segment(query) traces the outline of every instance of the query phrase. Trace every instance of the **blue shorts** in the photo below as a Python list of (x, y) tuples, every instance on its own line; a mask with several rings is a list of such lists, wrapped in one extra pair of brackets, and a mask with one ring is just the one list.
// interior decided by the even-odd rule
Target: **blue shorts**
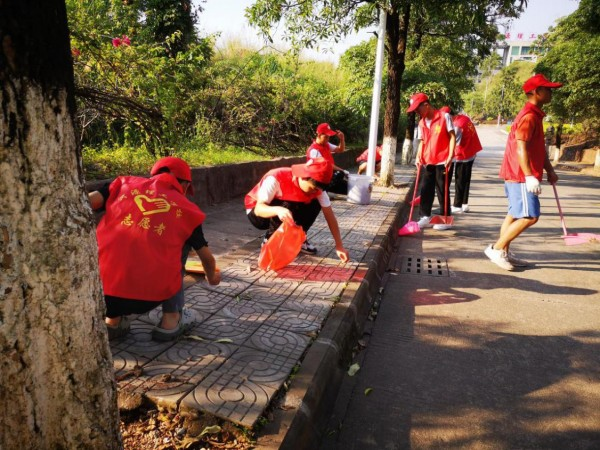
[(541, 215), (540, 202), (538, 196), (526, 190), (526, 183), (509, 182), (505, 182), (505, 194), (508, 199), (509, 206), (508, 209), (508, 214), (516, 219), (525, 218), (537, 218)]

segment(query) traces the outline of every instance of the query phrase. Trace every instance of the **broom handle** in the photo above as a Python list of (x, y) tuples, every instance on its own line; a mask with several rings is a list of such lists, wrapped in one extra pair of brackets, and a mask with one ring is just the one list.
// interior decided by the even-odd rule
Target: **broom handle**
[(421, 167), (420, 163), (417, 167), (417, 173), (415, 185), (413, 192), (413, 199), (411, 203), (411, 207), (409, 217), (409, 222), (410, 220), (411, 222), (413, 213), (415, 200), (416, 198), (416, 193), (419, 186), (419, 180)]
[(448, 207), (448, 201), (449, 197), (448, 190), (449, 190), (448, 175), (449, 171), (447, 165), (445, 168), (445, 181), (444, 202), (444, 216), (447, 217)]
[(558, 208), (559, 214), (564, 236), (568, 236), (566, 225), (565, 223), (563, 214), (556, 188), (555, 184), (552, 184), (553, 189)]

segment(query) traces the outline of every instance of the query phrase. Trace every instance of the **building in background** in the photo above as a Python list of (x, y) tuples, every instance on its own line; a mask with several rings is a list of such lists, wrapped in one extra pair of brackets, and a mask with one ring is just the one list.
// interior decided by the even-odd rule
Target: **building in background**
[[(539, 55), (540, 48), (534, 46), (534, 42), (542, 35), (537, 35), (533, 33), (523, 33), (506, 33), (504, 41), (499, 42), (497, 48), (502, 59), (502, 67), (509, 66), (512, 62), (519, 61), (523, 61), (536, 62)], [(539, 53), (534, 53), (534, 50)]]

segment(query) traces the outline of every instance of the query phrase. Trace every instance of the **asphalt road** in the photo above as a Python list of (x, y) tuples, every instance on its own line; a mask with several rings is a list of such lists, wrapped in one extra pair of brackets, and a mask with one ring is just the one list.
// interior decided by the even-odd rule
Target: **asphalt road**
[[(479, 126), (478, 130), (484, 149), (475, 162), (470, 201), (472, 212), (455, 217), (455, 229), (440, 232), (427, 227), (422, 233), (397, 239), (375, 315), (361, 340), (355, 360), (361, 367), (356, 376), (346, 376), (320, 449), (562, 449), (600, 449), (600, 242), (566, 246), (561, 237), (562, 231), (551, 187), (544, 182), (541, 198), (542, 218), (514, 242), (511, 250), (532, 263), (532, 267), (509, 273), (492, 264), (482, 252), (496, 237), (507, 208), (502, 185), (497, 175), (507, 135), (494, 126)], [(570, 232), (600, 233), (600, 179), (568, 171), (560, 171), (558, 189)]]

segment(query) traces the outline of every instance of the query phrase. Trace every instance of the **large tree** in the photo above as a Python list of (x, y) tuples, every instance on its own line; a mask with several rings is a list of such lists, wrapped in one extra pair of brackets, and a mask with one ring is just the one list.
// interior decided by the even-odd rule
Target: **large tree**
[(553, 97), (553, 101), (548, 106), (548, 111), (561, 123), (572, 118), (582, 121), (587, 129), (594, 130), (600, 133), (600, 0), (581, 0), (579, 7), (575, 12), (564, 19), (539, 43), (540, 47), (548, 49), (547, 53), (538, 62), (535, 68), (536, 72), (544, 73), (547, 77), (564, 83), (563, 88), (556, 90)]
[(393, 182), (393, 172), (398, 136), (398, 124), (401, 113), (401, 88), (409, 42), (409, 30), (415, 51), (419, 51), (423, 36), (442, 36), (452, 40), (458, 45), (473, 51), (474, 58), (488, 54), (498, 33), (496, 22), (502, 17), (516, 17), (522, 10), (527, 0), (337, 0), (332, 2), (328, 0), (307, 0), (300, 2), (293, 0), (256, 0), (252, 7), (248, 9), (247, 15), (251, 23), (258, 26), (267, 36), (271, 36), (274, 25), (284, 20), (288, 38), (297, 47), (311, 47), (326, 39), (336, 40), (354, 30), (373, 25), (378, 19), (378, 10), (383, 9), (386, 13), (386, 39), (387, 61), (386, 104), (385, 106), (382, 167), (381, 176), (382, 184), (390, 186)]
[(97, 265), (97, 250), (92, 217), (83, 185), (81, 158), (77, 148), (73, 124), (74, 103), (72, 66), (64, 0), (2, 0), (0, 4), (0, 352), (0, 449), (115, 449), (121, 447), (112, 360), (103, 319), (104, 311)]

